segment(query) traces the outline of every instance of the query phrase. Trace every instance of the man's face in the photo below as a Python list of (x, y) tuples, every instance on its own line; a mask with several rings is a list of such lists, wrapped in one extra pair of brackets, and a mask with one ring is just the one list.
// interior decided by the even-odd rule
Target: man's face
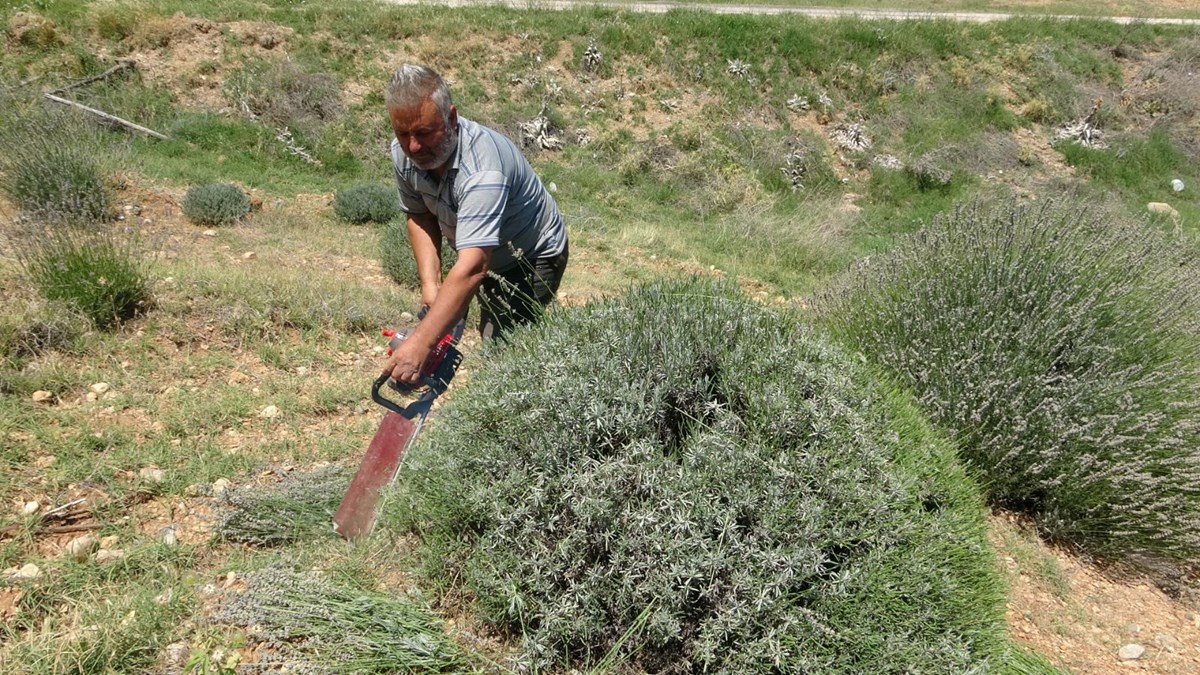
[(450, 121), (448, 125), (433, 102), (427, 99), (418, 106), (405, 108), (397, 107), (389, 107), (388, 112), (396, 137), (404, 153), (418, 168), (429, 172), (445, 168), (456, 147), (457, 112), (453, 105), (450, 109)]

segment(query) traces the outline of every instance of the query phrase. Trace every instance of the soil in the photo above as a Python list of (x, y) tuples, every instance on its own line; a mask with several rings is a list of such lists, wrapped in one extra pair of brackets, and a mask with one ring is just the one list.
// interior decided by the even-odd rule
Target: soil
[[(1010, 586), (1006, 615), (1012, 639), (1047, 658), (1053, 664), (1078, 675), (1129, 672), (1179, 674), (1200, 672), (1200, 607), (1168, 596), (1149, 578), (1121, 574), (1039, 541), (1028, 520), (1010, 513), (996, 513), (989, 520), (989, 536), (997, 552), (999, 562)], [(1118, 653), (1125, 645), (1138, 645), (1146, 649), (1139, 659), (1123, 660)]]

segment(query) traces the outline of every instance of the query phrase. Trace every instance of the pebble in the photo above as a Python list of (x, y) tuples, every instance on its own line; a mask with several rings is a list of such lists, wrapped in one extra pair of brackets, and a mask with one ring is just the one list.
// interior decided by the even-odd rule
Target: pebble
[(36, 513), (40, 508), (40, 503), (36, 501), (30, 501), (25, 503), (22, 509), (22, 514), (27, 516)]
[(243, 259), (248, 260), (254, 259), (258, 256), (254, 251), (249, 251), (244, 253), (242, 257)]
[(49, 455), (44, 455), (36, 458), (34, 463), (37, 468), (47, 468), (56, 463), (57, 459), (55, 456)]
[(298, 366), (295, 371), (298, 376), (302, 377), (306, 377), (309, 372), (309, 368), (305, 366)]
[(65, 546), (65, 552), (74, 559), (80, 561), (86, 560), (92, 552), (98, 548), (99, 544), (99, 540), (95, 537), (91, 535), (86, 535), (72, 540)]
[(400, 314), (400, 321), (404, 323), (410, 322), (416, 317), (409, 312), (405, 311)]
[(119, 535), (109, 535), (100, 539), (100, 548), (105, 549), (113, 549), (119, 542)]
[(212, 494), (217, 497), (224, 496), (231, 488), (232, 484), (228, 479), (220, 478), (215, 481), (212, 485)]
[(116, 561), (124, 558), (125, 554), (123, 550), (119, 549), (100, 549), (95, 555), (95, 561), (99, 564), (103, 564)]
[(160, 541), (167, 547), (172, 547), (178, 543), (177, 533), (176, 535), (177, 525), (170, 525), (159, 530)]
[(1175, 218), (1181, 217), (1180, 216), (1179, 212), (1167, 203), (1159, 202), (1151, 202), (1147, 204), (1147, 209), (1151, 212), (1166, 215)]
[(99, 382), (89, 385), (89, 391), (95, 394), (100, 395), (105, 393), (109, 391), (111, 387), (108, 383), (104, 382)]
[(1129, 661), (1139, 659), (1145, 652), (1145, 648), (1141, 645), (1132, 643), (1122, 646), (1119, 650), (1118, 655), (1121, 660)]
[(35, 579), (41, 575), (41, 569), (35, 564), (31, 563), (27, 563), (18, 570), (14, 576), (18, 579)]
[(259, 412), (259, 417), (264, 418), (273, 418), (279, 415), (280, 411), (278, 407), (274, 405), (269, 405)]
[(212, 487), (206, 483), (198, 483), (187, 486), (184, 490), (184, 496), (189, 497), (209, 496), (212, 492)]
[(162, 483), (165, 479), (165, 473), (163, 470), (153, 467), (146, 467), (139, 470), (139, 476), (143, 479), (151, 483)]
[(203, 231), (203, 236), (211, 237), (215, 237), (217, 235), (217, 231), (214, 229), (208, 229)]
[(34, 391), (31, 397), (33, 401), (41, 403), (50, 402), (53, 400), (53, 395), (51, 392), (43, 390)]
[(1124, 633), (1131, 635), (1135, 635), (1141, 632), (1141, 626), (1135, 623), (1129, 623), (1124, 628)]
[(1154, 641), (1161, 647), (1171, 653), (1175, 653), (1184, 651), (1186, 647), (1180, 640), (1171, 635), (1163, 633), (1154, 634)]
[(190, 651), (187, 644), (183, 642), (178, 642), (168, 645), (165, 649), (165, 656), (166, 660), (169, 665), (182, 666), (189, 655)]

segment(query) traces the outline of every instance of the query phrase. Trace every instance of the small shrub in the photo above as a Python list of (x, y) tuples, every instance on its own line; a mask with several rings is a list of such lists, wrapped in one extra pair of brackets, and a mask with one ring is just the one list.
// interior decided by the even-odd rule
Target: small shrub
[(860, 266), (822, 304), (822, 314), (835, 330), (914, 389), (930, 416), (957, 434), (964, 457), (983, 479), (993, 502), (1033, 514), (1046, 534), (1108, 557), (1143, 553), (1188, 560), (1200, 552), (1200, 456), (1194, 439), (1200, 420), (1200, 279), (1194, 261), (1144, 224), (1127, 225), (1084, 212), (1046, 206), (987, 209), (978, 205), (955, 210), (884, 257)]
[[(406, 288), (420, 288), (420, 283), (414, 257), (408, 236), (406, 220), (394, 220), (383, 227), (380, 238), (380, 262), (385, 272), (399, 285)], [(443, 245), (441, 256), (441, 271), (443, 278), (456, 261), (456, 254), (449, 246)]]
[(152, 305), (152, 299), (144, 259), (132, 241), (124, 242), (111, 233), (74, 227), (47, 227), (22, 244), (22, 264), (33, 285), (49, 300), (63, 302), (73, 307), (99, 328), (111, 328), (142, 313)]
[[(37, 110), (8, 112), (0, 121), (0, 190), (17, 208), (38, 220), (58, 222), (100, 221), (109, 218), (111, 195), (105, 181), (105, 171), (99, 159), (100, 152), (93, 132), (69, 116)], [(0, 97), (4, 105), (16, 104), (13, 100)]]
[(944, 167), (939, 152), (931, 152), (923, 155), (913, 162), (905, 166), (905, 170), (910, 176), (921, 192), (948, 187), (953, 179), (952, 171)]
[(235, 222), (246, 216), (251, 211), (251, 201), (244, 191), (236, 186), (225, 183), (212, 183), (191, 187), (186, 194), (182, 203), (182, 211), (192, 222), (201, 225), (222, 225)]
[(985, 541), (978, 493), (956, 466), (951, 447), (931, 433), (908, 400), (874, 380), (864, 367), (787, 316), (770, 311), (725, 286), (690, 281), (635, 289), (626, 298), (553, 313), (489, 358), (439, 411), (439, 421), (407, 456), (401, 495), (388, 518), (406, 518), (427, 545), (427, 573), (474, 599), (484, 618), (520, 638), (530, 670), (559, 672), (624, 662), (629, 672), (850, 673), (882, 671), (976, 672), (1001, 652), (1001, 595)]
[(252, 63), (240, 72), (231, 76), (226, 87), (227, 93), (241, 109), (275, 127), (306, 127), (336, 119), (343, 110), (340, 100), (340, 84), (333, 75), (326, 73), (307, 73), (291, 60), (276, 63), (262, 62)]
[(81, 333), (75, 322), (63, 317), (48, 316), (46, 317), (31, 317), (13, 322), (6, 321), (0, 322), (0, 358), (16, 357), (21, 358), (40, 355), (54, 350), (69, 347)]
[(338, 191), (335, 195), (333, 203), (334, 214), (340, 219), (353, 224), (361, 224), (369, 222), (387, 223), (400, 215), (399, 197), (396, 189), (377, 184), (362, 184)]

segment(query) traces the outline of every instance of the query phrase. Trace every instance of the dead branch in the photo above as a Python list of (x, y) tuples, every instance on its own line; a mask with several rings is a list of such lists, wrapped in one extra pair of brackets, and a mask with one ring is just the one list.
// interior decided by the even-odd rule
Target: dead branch
[(47, 99), (54, 102), (78, 108), (97, 116), (110, 122), (116, 123), (149, 136), (163, 140), (169, 140), (168, 137), (160, 133), (128, 121), (105, 112), (55, 95), (48, 92), (43, 95)]
[(72, 89), (75, 89), (99, 80), (105, 79), (123, 70), (136, 68), (136, 61), (126, 59), (120, 61), (115, 65), (102, 73), (85, 78), (76, 82), (48, 92), (55, 95), (64, 93)]

